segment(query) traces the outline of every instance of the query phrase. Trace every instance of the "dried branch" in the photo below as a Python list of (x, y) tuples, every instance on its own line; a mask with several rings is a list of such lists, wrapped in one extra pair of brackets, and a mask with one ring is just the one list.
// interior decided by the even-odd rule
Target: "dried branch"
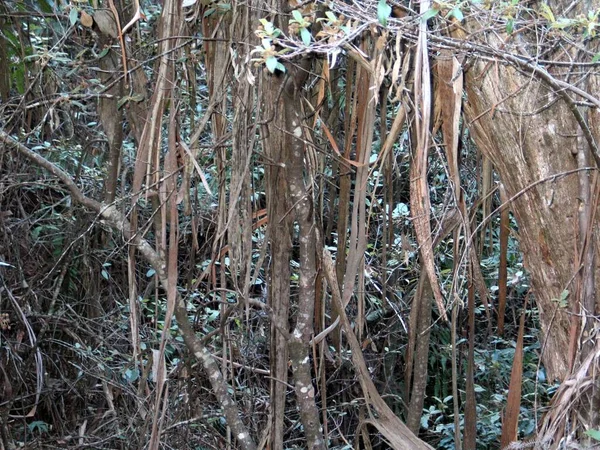
[[(16, 150), (31, 161), (48, 171), (64, 183), (70, 192), (74, 200), (89, 209), (94, 211), (102, 218), (116, 231), (120, 232), (127, 241), (134, 245), (143, 257), (154, 269), (164, 289), (170, 293), (166, 262), (140, 234), (132, 235), (129, 221), (113, 204), (107, 205), (99, 202), (86, 196), (73, 181), (69, 175), (60, 168), (42, 156), (12, 138), (5, 131), (0, 131), (0, 141)], [(189, 350), (197, 359), (201, 361), (205, 372), (209, 379), (215, 394), (223, 409), (225, 417), (235, 436), (241, 448), (247, 450), (255, 450), (256, 446), (247, 428), (241, 420), (237, 405), (230, 396), (227, 385), (216, 361), (207, 349), (196, 336), (188, 318), (186, 305), (180, 295), (177, 295), (175, 313), (180, 331)]]

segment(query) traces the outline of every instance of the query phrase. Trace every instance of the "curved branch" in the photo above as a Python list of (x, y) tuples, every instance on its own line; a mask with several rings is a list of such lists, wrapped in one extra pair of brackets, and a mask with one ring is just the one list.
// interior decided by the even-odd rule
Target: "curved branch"
[[(168, 281), (165, 261), (140, 234), (132, 234), (129, 221), (113, 204), (104, 204), (88, 197), (83, 193), (68, 174), (59, 167), (14, 139), (5, 132), (0, 130), (0, 142), (15, 149), (21, 154), (38, 166), (46, 170), (59, 179), (69, 190), (74, 200), (89, 209), (94, 211), (108, 223), (115, 231), (119, 231), (131, 245), (135, 245), (142, 256), (153, 268), (156, 272), (164, 289), (168, 290)], [(247, 428), (241, 420), (237, 406), (229, 394), (227, 385), (219, 368), (218, 364), (203, 343), (197, 338), (188, 318), (185, 304), (182, 298), (178, 294), (175, 313), (181, 333), (190, 352), (201, 362), (205, 372), (209, 379), (213, 390), (222, 407), (228, 424), (235, 435), (241, 448), (245, 450), (253, 450), (257, 448)]]

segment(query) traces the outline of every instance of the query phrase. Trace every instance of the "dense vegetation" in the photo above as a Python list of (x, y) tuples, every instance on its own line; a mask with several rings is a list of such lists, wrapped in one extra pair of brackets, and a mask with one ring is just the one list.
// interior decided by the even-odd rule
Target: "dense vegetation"
[(4, 0), (0, 12), (0, 448), (242, 448), (323, 448), (472, 449), (503, 448), (513, 442), (522, 448), (574, 448), (600, 441), (596, 282), (598, 123), (598, 2), (525, 1), (408, 2), (238, 1), (186, 0), (182, 2)]

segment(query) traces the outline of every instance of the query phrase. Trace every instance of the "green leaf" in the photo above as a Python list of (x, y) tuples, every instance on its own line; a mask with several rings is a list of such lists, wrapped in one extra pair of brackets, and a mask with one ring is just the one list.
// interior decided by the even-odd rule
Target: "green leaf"
[(283, 64), (279, 62), (278, 61), (276, 68), (278, 70), (282, 72), (286, 72), (285, 66), (283, 66)]
[(98, 59), (100, 59), (107, 55), (109, 53), (110, 49), (110, 47), (105, 47), (98, 56)]
[(272, 43), (271, 39), (265, 38), (266, 39), (262, 39), (262, 47), (266, 50), (268, 50), (272, 48)]
[(5, 27), (2, 31), (4, 36), (9, 43), (13, 49), (20, 50), (20, 43), (18, 38), (13, 32), (13, 31)]
[(47, 433), (48, 431), (48, 425), (46, 422), (37, 420), (39, 421), (34, 421), (28, 424), (28, 429), (32, 432), (36, 431), (36, 430), (41, 433)]
[(561, 293), (559, 301), (559, 305), (564, 308), (566, 308), (568, 305), (567, 299), (569, 295), (569, 291), (567, 290), (563, 290)]
[(268, 70), (272, 73), (274, 73), (277, 68), (278, 63), (279, 63), (276, 57), (274, 56), (270, 56), (266, 59), (265, 63)]
[(552, 22), (551, 27), (557, 29), (564, 29), (575, 25), (577, 21), (567, 18), (560, 18), (553, 23)]
[(392, 10), (391, 6), (387, 4), (388, 3), (384, 0), (379, 0), (377, 11), (378, 20), (381, 25), (385, 27), (386, 25), (387, 27), (387, 21), (391, 14)]
[(78, 10), (72, 7), (69, 13), (69, 19), (71, 26), (73, 26), (77, 23), (78, 19)]
[(53, 13), (54, 12), (53, 7), (53, 2), (45, 0), (38, 0), (39, 9), (44, 13), (49, 14)]
[(556, 21), (555, 17), (551, 9), (547, 3), (542, 3), (539, 8), (540, 8), (540, 15), (545, 18), (548, 22), (553, 23)]
[(146, 277), (149, 278), (155, 275), (155, 270), (151, 268), (151, 269), (148, 270), (146, 274)]
[(457, 19), (460, 23), (461, 22), (464, 20), (464, 16), (460, 8), (458, 7), (453, 8), (448, 15), (449, 17), (453, 17)]
[(599, 61), (600, 61), (600, 53), (597, 53), (592, 59), (591, 63), (595, 63)]
[(309, 46), (311, 42), (311, 35), (310, 31), (306, 28), (301, 28), (300, 35), (301, 33), (302, 42), (303, 40), (304, 45)]
[(14, 80), (18, 94), (24, 94), (25, 90), (25, 69), (23, 64), (19, 64), (15, 66), (14, 71)]
[(292, 13), (294, 20), (295, 20), (299, 23), (303, 22), (303, 17), (301, 13), (297, 10), (293, 10)]
[(132, 383), (136, 381), (139, 377), (139, 371), (136, 369), (127, 369), (124, 374), (124, 378), (129, 382)]
[(593, 439), (597, 441), (600, 441), (600, 430), (592, 429), (585, 431), (585, 435), (586, 434)]
[(124, 96), (119, 99), (117, 105), (117, 109), (120, 110), (125, 104), (129, 102), (130, 98), (129, 96)]
[(136, 103), (138, 103), (142, 102), (146, 98), (144, 94), (138, 93), (136, 93), (130, 97), (130, 100)]
[(103, 269), (101, 272), (102, 277), (107, 280), (109, 279), (109, 275), (107, 271)]
[(423, 21), (427, 21), (432, 18), (438, 15), (439, 13), (439, 9), (436, 9), (435, 7), (430, 9), (423, 14), (422, 19)]
[(506, 30), (507, 34), (512, 34), (512, 33), (514, 29), (514, 21), (511, 17), (511, 19), (508, 19), (506, 25)]

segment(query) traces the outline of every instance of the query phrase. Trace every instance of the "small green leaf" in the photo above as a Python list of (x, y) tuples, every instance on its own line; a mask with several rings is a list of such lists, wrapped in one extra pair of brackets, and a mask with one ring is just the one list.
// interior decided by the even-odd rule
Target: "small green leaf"
[(439, 9), (433, 8), (431, 8), (423, 14), (422, 19), (423, 21), (427, 21), (432, 18), (438, 15), (439, 13)]
[(282, 72), (286, 72), (285, 66), (283, 66), (283, 64), (279, 62), (278, 61), (276, 68), (278, 70)]
[(294, 20), (295, 20), (299, 23), (303, 22), (303, 17), (301, 13), (297, 10), (293, 10), (292, 13)]
[(20, 43), (18, 37), (9, 29), (5, 28), (2, 30), (3, 36), (8, 42), (15, 50), (20, 50)]
[(107, 280), (109, 279), (109, 275), (107, 271), (103, 269), (101, 272), (102, 277)]
[(455, 7), (455, 8), (451, 10), (448, 16), (456, 18), (459, 22), (462, 22), (464, 20), (464, 16), (460, 8), (459, 7)]
[(600, 61), (600, 53), (597, 53), (592, 59), (591, 63), (595, 63), (599, 61)]
[(125, 96), (121, 98), (120, 98), (117, 103), (117, 109), (120, 110), (125, 104), (129, 102), (130, 98), (129, 96)]
[(559, 19), (552, 23), (550, 27), (557, 29), (565, 29), (569, 27), (576, 25), (576, 21), (568, 18), (559, 18)]
[(563, 308), (566, 308), (568, 305), (567, 299), (569, 295), (569, 291), (567, 290), (563, 290), (561, 293), (559, 301), (559, 305)]
[(48, 425), (46, 422), (37, 420), (39, 421), (34, 421), (28, 424), (28, 429), (32, 432), (36, 431), (36, 430), (41, 433), (47, 433), (48, 431)]
[(110, 49), (110, 47), (105, 47), (98, 56), (98, 59), (100, 59), (107, 55), (109, 53)]
[(508, 19), (506, 25), (506, 30), (507, 34), (512, 34), (512, 33), (514, 29), (514, 21), (511, 17), (511, 19)]
[(151, 268), (151, 269), (148, 270), (146, 274), (146, 277), (149, 278), (155, 275), (155, 270)]
[(14, 71), (14, 77), (15, 85), (19, 94), (24, 94), (25, 90), (25, 71), (24, 66), (23, 64), (19, 64), (15, 66)]
[(310, 31), (306, 28), (301, 28), (300, 34), (304, 45), (309, 46), (311, 42), (311, 35)]
[(277, 68), (278, 63), (279, 63), (276, 57), (274, 56), (270, 56), (266, 59), (265, 63), (268, 70), (272, 73), (274, 73)]
[(72, 7), (69, 13), (69, 19), (71, 26), (73, 26), (77, 23), (78, 19), (78, 10)]
[(266, 39), (262, 39), (262, 45), (265, 50), (268, 50), (272, 48), (272, 43), (271, 39), (265, 38)]
[(53, 2), (45, 0), (38, 0), (38, 4), (40, 9), (43, 13), (50, 14), (54, 12), (53, 7)]
[(556, 21), (555, 17), (551, 9), (547, 3), (542, 3), (540, 6), (540, 15), (545, 18), (548, 22), (553, 23)]
[(136, 103), (138, 103), (142, 102), (146, 98), (144, 94), (138, 93), (136, 93), (130, 97), (130, 100)]
[(127, 369), (124, 374), (124, 376), (128, 382), (132, 383), (136, 381), (139, 377), (139, 371), (135, 369)]
[(387, 4), (388, 3), (384, 0), (379, 0), (377, 11), (378, 20), (381, 25), (385, 27), (386, 25), (387, 27), (387, 21), (391, 14), (392, 10), (391, 6)]
[(586, 434), (593, 439), (597, 441), (600, 441), (600, 430), (592, 429), (585, 431), (585, 435)]

